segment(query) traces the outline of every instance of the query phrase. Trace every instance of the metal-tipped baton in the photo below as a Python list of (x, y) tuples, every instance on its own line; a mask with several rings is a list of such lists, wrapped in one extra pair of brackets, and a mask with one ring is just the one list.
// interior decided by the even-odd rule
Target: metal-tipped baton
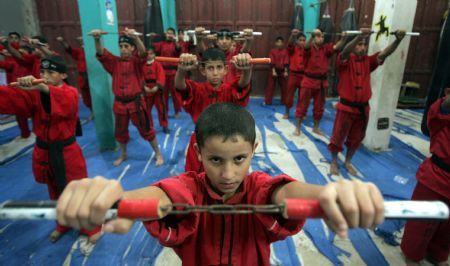
[[(347, 34), (348, 35), (357, 35), (362, 34), (362, 31), (356, 30), (348, 30), (350, 31), (345, 31), (343, 32)], [(406, 32), (405, 35), (408, 36), (420, 36), (420, 33), (418, 32)], [(394, 35), (397, 33), (394, 31), (389, 33), (391, 34), (389, 35)], [(371, 31), (371, 33), (375, 33), (375, 31)]]
[[(156, 56), (155, 59), (156, 61), (168, 63), (180, 63), (180, 59), (177, 57), (166, 57)], [(269, 58), (254, 58), (250, 59), (250, 64), (255, 64), (253, 65), (262, 64), (269, 64), (271, 63), (271, 59)]]
[[(99, 35), (115, 34), (125, 34), (125, 32), (124, 31), (120, 32), (111, 32), (101, 31), (97, 33), (101, 34)], [(143, 34), (139, 32), (133, 32), (135, 33), (131, 33), (131, 35), (140, 36), (144, 35)], [(92, 36), (96, 33), (94, 32), (89, 32), (88, 35)]]
[[(217, 31), (205, 30), (201, 32), (204, 34), (211, 34), (218, 33)], [(244, 35), (244, 31), (233, 31), (235, 32), (230, 32), (230, 33), (238, 35)], [(262, 36), (262, 32), (252, 32), (252, 35), (255, 36)], [(187, 30), (186, 32), (189, 34), (194, 34), (197, 32), (194, 30)]]
[[(216, 214), (240, 214), (263, 213), (275, 213), (279, 214), (286, 213), (289, 219), (326, 218), (318, 200), (296, 199), (287, 199), (284, 203), (276, 205), (251, 205), (247, 204), (229, 205), (198, 205), (180, 204), (160, 205), (160, 201), (153, 199), (147, 199), (143, 200), (121, 200), (107, 211), (105, 218), (107, 220), (119, 217), (140, 220), (156, 219), (160, 218), (162, 213), (173, 214), (183, 214), (205, 212)], [(388, 201), (384, 203), (384, 213), (385, 219), (421, 219), (444, 220), (449, 219), (449, 209), (445, 203), (438, 201)], [(52, 220), (56, 219), (56, 201), (7, 201), (0, 204), (0, 220)]]

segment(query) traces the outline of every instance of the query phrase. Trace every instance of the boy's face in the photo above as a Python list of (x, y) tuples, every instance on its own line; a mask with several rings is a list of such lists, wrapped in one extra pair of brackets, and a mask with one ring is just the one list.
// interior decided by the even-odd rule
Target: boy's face
[(67, 74), (65, 73), (61, 73), (53, 70), (43, 69), (40, 72), (40, 77), (44, 79), (45, 79), (47, 84), (53, 86), (60, 86), (65, 78), (67, 78)]
[(178, 39), (181, 41), (185, 40), (184, 39), (184, 32), (178, 32)]
[(244, 179), (248, 173), (253, 154), (256, 148), (257, 144), (253, 145), (247, 141), (240, 135), (237, 135), (224, 140), (223, 136), (214, 136), (205, 140), (203, 147), (199, 151), (199, 147), (195, 143), (195, 149), (197, 152), (198, 157), (204, 166), (205, 172), (214, 190), (225, 199), (227, 199), (235, 194)]
[(302, 36), (298, 38), (296, 42), (298, 46), (303, 48), (305, 45), (306, 40), (305, 37)]
[(12, 34), (8, 36), (8, 41), (12, 43), (19, 43), (20, 39), (18, 35), (14, 34)]
[(227, 51), (231, 48), (232, 44), (232, 38), (228, 36), (220, 36), (222, 37), (218, 37), (217, 41), (216, 45), (217, 43), (218, 48), (226, 52)]
[(353, 51), (355, 55), (360, 56), (362, 56), (366, 54), (367, 52), (368, 46), (364, 43), (366, 42), (359, 42), (355, 47)]
[(277, 40), (275, 43), (275, 47), (277, 48), (281, 48), (285, 45), (284, 44), (283, 40)]
[(200, 67), (200, 71), (206, 78), (209, 83), (213, 86), (217, 86), (221, 84), (223, 79), (227, 72), (227, 68), (224, 63), (224, 62), (220, 60), (216, 60), (212, 61), (210, 60), (205, 63), (205, 65)]
[(148, 50), (147, 54), (148, 54), (147, 58), (150, 62), (151, 61), (155, 59), (155, 54), (153, 50)]
[(315, 44), (320, 46), (321, 45), (323, 44), (324, 40), (324, 34), (322, 33), (319, 34), (314, 37), (314, 42)]
[(174, 40), (175, 36), (175, 32), (171, 30), (167, 30), (166, 33), (166, 39), (170, 41)]
[(131, 57), (135, 49), (136, 48), (132, 45), (128, 43), (122, 42), (123, 43), (119, 43), (120, 55), (122, 59), (127, 59)]

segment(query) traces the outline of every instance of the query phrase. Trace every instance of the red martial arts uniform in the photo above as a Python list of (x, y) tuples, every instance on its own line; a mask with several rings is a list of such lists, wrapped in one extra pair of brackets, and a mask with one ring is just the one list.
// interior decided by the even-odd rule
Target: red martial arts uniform
[(331, 139), (328, 147), (331, 152), (337, 153), (342, 151), (344, 142), (349, 150), (356, 150), (359, 146), (364, 138), (370, 110), (369, 103), (372, 93), (370, 79), (371, 72), (375, 70), (380, 64), (378, 58), (379, 52), (370, 56), (357, 56), (351, 52), (347, 61), (342, 60), (342, 54), (339, 54), (336, 63), (339, 76), (338, 92), (340, 97), (340, 101), (336, 107), (337, 110)]
[(285, 102), (286, 107), (290, 108), (293, 106), (293, 102), (297, 88), (300, 90), (302, 81), (304, 74), (304, 49), (295, 45), (288, 45), (287, 49), (289, 56), (289, 74), (286, 93)]
[[(20, 66), (12, 56), (4, 56), (4, 61), (0, 61), (0, 68), (4, 69), (6, 73), (8, 83), (16, 81), (18, 77), (22, 77), (27, 75), (26, 70), (24, 67)], [(20, 115), (16, 115), (15, 117), (17, 123), (20, 130), (21, 136), (23, 138), (28, 138), (31, 134), (28, 123), (28, 118)]]
[[(166, 113), (168, 113), (168, 103), (169, 91), (171, 95), (174, 107), (174, 110), (177, 115), (181, 110), (181, 104), (176, 96), (176, 93), (174, 83), (175, 76), (177, 69), (177, 63), (171, 63), (163, 62), (162, 64), (165, 71), (166, 80), (165, 83), (164, 97), (165, 101)], [(158, 56), (169, 57), (180, 57), (180, 50), (177, 49), (175, 41), (163, 41), (161, 42), (153, 43), (155, 52)]]
[(144, 75), (146, 86), (151, 89), (155, 86), (158, 86), (158, 91), (152, 94), (146, 93), (146, 99), (147, 107), (150, 117), (153, 105), (156, 105), (158, 115), (159, 123), (161, 127), (168, 127), (168, 118), (165, 105), (164, 97), (165, 75), (164, 70), (160, 62), (154, 61), (150, 64), (146, 63), (143, 68)]
[[(303, 226), (305, 220), (285, 220), (279, 215), (259, 214), (239, 215), (229, 214), (191, 213), (186, 215), (170, 215), (160, 220), (143, 223), (146, 228), (163, 246), (172, 247), (185, 266), (198, 265), (269, 265), (270, 251), (270, 243), (284, 239), (299, 232)], [(213, 189), (204, 173), (197, 174), (193, 172), (189, 172), (176, 177), (167, 178), (153, 185), (165, 191), (173, 203), (185, 203), (193, 205), (230, 204), (270, 204), (272, 193), (279, 187), (296, 180), (288, 176), (284, 175), (273, 177), (261, 172), (254, 172), (246, 176), (236, 194), (225, 202)]]
[[(35, 180), (39, 183), (47, 184), (50, 199), (57, 200), (65, 187), (69, 182), (87, 177), (86, 163), (82, 153), (82, 151), (75, 138), (75, 130), (78, 117), (78, 93), (76, 89), (64, 83), (61, 87), (49, 86), (50, 90), (49, 94), (40, 93), (38, 90), (28, 91), (12, 87), (0, 87), (0, 113), (5, 114), (18, 114), (27, 117), (32, 117), (33, 123), (33, 131), (36, 136), (36, 143), (33, 151), (32, 160), (32, 167)], [(101, 226), (91, 231), (81, 230), (82, 234), (92, 235), (98, 232), (101, 228)], [(57, 230), (62, 233), (70, 229), (70, 228), (57, 225)]]
[(181, 53), (190, 53), (191, 50), (193, 46), (193, 43), (190, 41), (178, 41), (179, 44), (181, 48)]
[[(277, 83), (280, 88), (281, 96), (281, 101), (283, 105), (285, 102), (287, 79), (284, 75), (285, 70), (289, 64), (289, 55), (287, 49), (283, 48), (271, 48), (269, 55), (271, 62), (267, 83), (265, 90), (265, 103), (271, 106), (272, 102), (274, 89)], [(276, 78), (273, 76), (272, 71), (274, 67), (277, 74)]]
[(311, 98), (314, 98), (313, 115), (314, 120), (319, 120), (323, 117), (326, 90), (328, 87), (327, 75), (329, 67), (329, 59), (334, 54), (333, 43), (327, 43), (329, 44), (324, 44), (317, 48), (313, 45), (311, 45), (310, 49), (306, 50), (304, 54), (305, 58), (305, 73), (301, 85), (300, 97), (297, 103), (296, 112), (295, 114), (297, 118), (303, 119), (306, 115)]
[(105, 48), (102, 56), (97, 56), (97, 58), (103, 66), (106, 71), (112, 76), (112, 88), (115, 98), (113, 106), (113, 111), (115, 115), (115, 137), (118, 142), (126, 144), (129, 140), (129, 134), (128, 127), (130, 119), (136, 127), (144, 140), (152, 141), (155, 137), (155, 132), (153, 128), (152, 119), (148, 114), (143, 89), (144, 78), (143, 73), (143, 67), (147, 58), (135, 55), (128, 60), (123, 60), (119, 57), (113, 55)]
[[(219, 88), (215, 89), (210, 83), (206, 82), (202, 83), (198, 83), (190, 80), (186, 80), (186, 91), (181, 91), (177, 90), (178, 96), (181, 99), (183, 107), (186, 112), (190, 114), (195, 125), (199, 116), (204, 109), (210, 105), (215, 103), (228, 102), (238, 104), (245, 107), (248, 104), (250, 92), (250, 84), (240, 90), (238, 87), (239, 78), (231, 83), (222, 83)], [(194, 145), (196, 142), (196, 138), (195, 133), (193, 133), (190, 140), (186, 156), (185, 172), (189, 171), (202, 172), (203, 168), (200, 161), (199, 161), (194, 149)]]
[(89, 83), (87, 73), (87, 67), (85, 57), (84, 49), (82, 48), (74, 48), (70, 47), (65, 51), (70, 54), (73, 59), (77, 62), (78, 80), (78, 84), (81, 94), (85, 106), (92, 110), (92, 101), (91, 99)]
[[(450, 113), (445, 114), (441, 108), (444, 98), (436, 101), (430, 108), (428, 112), (428, 126), (430, 133), (430, 151), (433, 157), (425, 159), (419, 168), (416, 175), (417, 183), (411, 200), (442, 201), (448, 206), (450, 205)], [(401, 245), (402, 252), (412, 260), (419, 261), (430, 255), (437, 262), (443, 262), (447, 261), (450, 251), (450, 220), (438, 221), (407, 221)]]

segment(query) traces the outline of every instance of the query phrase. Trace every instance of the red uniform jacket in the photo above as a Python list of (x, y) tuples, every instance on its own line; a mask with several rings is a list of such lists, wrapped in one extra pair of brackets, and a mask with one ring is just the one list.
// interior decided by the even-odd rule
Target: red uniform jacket
[[(193, 213), (186, 215), (179, 216), (171, 215), (161, 220), (150, 222), (143, 222), (146, 228), (162, 245), (172, 247), (180, 257), (184, 265), (269, 265), (270, 249), (270, 243), (280, 240), (299, 232), (304, 224), (304, 220), (286, 220), (277, 215), (258, 214), (242, 215), (225, 215), (206, 213)], [(273, 191), (278, 187), (295, 180), (285, 175), (273, 177), (261, 172), (255, 172), (246, 176), (237, 193), (225, 202), (211, 187), (205, 173), (197, 174), (192, 171), (179, 176), (165, 179), (153, 185), (163, 189), (174, 203), (185, 203), (199, 205), (226, 204), (270, 204)]]
[(66, 50), (77, 63), (77, 71), (80, 73), (85, 73), (87, 72), (87, 68), (86, 63), (84, 49), (82, 48), (76, 48), (68, 47), (70, 48)]
[(289, 63), (289, 57), (287, 49), (283, 48), (272, 48), (270, 51), (269, 56), (271, 60), (271, 67), (276, 69), (279, 70), (283, 70), (288, 67)]
[(178, 42), (181, 47), (181, 53), (189, 53), (191, 50), (193, 46), (193, 43), (190, 41), (180, 41)]
[[(167, 57), (179, 57), (180, 55), (180, 51), (176, 47), (175, 41), (164, 41), (160, 42), (157, 42), (153, 44), (155, 51), (156, 54), (160, 56)], [(175, 75), (177, 68), (177, 63), (169, 63), (163, 62), (162, 64), (164, 69), (166, 70), (166, 74), (169, 75)]]
[(289, 45), (288, 44), (287, 49), (289, 56), (289, 68), (291, 71), (298, 72), (304, 72), (304, 49), (295, 45)]
[(152, 88), (156, 85), (157, 86), (162, 90), (164, 88), (165, 84), (165, 75), (164, 70), (161, 63), (157, 61), (154, 61), (150, 64), (146, 63), (143, 67), (143, 71), (145, 82), (147, 87)]
[(15, 75), (15, 71), (17, 64), (13, 58), (12, 56), (4, 56), (4, 60), (0, 61), (0, 68), (5, 70), (7, 81), (8, 83), (11, 82), (15, 81), (17, 78)]
[[(339, 77), (338, 92), (340, 97), (348, 101), (362, 103), (367, 103), (371, 97), (372, 93), (370, 79), (371, 72), (375, 70), (380, 64), (377, 59), (379, 53), (376, 53), (370, 56), (365, 55), (360, 57), (352, 53), (350, 53), (349, 59), (345, 61), (342, 60), (342, 54), (339, 54), (336, 64), (337, 66)], [(345, 105), (339, 102), (336, 107), (336, 109), (352, 113), (359, 114), (360, 112), (358, 108)], [(367, 106), (365, 112), (369, 113), (369, 106)]]
[(214, 103), (225, 102), (235, 103), (245, 107), (248, 104), (250, 92), (250, 84), (246, 87), (240, 90), (238, 88), (238, 83), (239, 79), (235, 79), (232, 83), (222, 83), (219, 88), (215, 89), (209, 82), (198, 83), (191, 80), (186, 80), (187, 91), (181, 91), (177, 90), (177, 96), (181, 98), (182, 105), (186, 112), (190, 114), (195, 124), (199, 116), (206, 107)]
[[(103, 66), (106, 71), (112, 76), (112, 87), (116, 100), (114, 101), (113, 110), (115, 113), (122, 114), (133, 113), (139, 111), (136, 102), (132, 101), (125, 103), (120, 102), (116, 99), (134, 99), (143, 93), (144, 78), (143, 73), (143, 67), (146, 61), (146, 58), (135, 55), (128, 60), (123, 60), (119, 57), (112, 55), (106, 48), (102, 56), (97, 56), (97, 58)], [(139, 104), (141, 106), (145, 106), (145, 102), (144, 97), (141, 97)]]
[(38, 56), (34, 54), (22, 54), (22, 59), (14, 58), (18, 64), (26, 69), (25, 71), (28, 75), (32, 75), (36, 78), (40, 78), (40, 66), (41, 58)]
[[(0, 113), (5, 114), (14, 114), (32, 118), (33, 124), (33, 131), (37, 138), (45, 142), (50, 143), (57, 141), (67, 140), (75, 135), (75, 130), (78, 117), (78, 93), (76, 89), (64, 83), (62, 87), (56, 87), (50, 86), (50, 95), (44, 95), (37, 91), (26, 91), (11, 87), (0, 87)], [(67, 182), (87, 177), (86, 163), (81, 150), (77, 142), (73, 143), (63, 148), (63, 154), (65, 165), (65, 170)], [(42, 183), (46, 183), (52, 178), (49, 157), (49, 151), (35, 146), (33, 151), (32, 160), (32, 166), (34, 175), (37, 182)], [(49, 101), (50, 109), (49, 113), (45, 110), (43, 105), (45, 101)]]
[[(312, 44), (309, 50), (305, 50), (305, 75), (302, 81), (302, 88), (316, 89), (320, 89), (322, 82), (319, 78), (323, 78), (323, 86), (328, 88), (328, 81), (326, 80), (327, 74), (329, 67), (329, 58), (333, 55), (334, 51), (332, 43), (324, 44), (317, 48)], [(311, 76), (315, 77), (317, 78), (311, 78)]]
[[(441, 98), (434, 103), (430, 108), (428, 112), (428, 126), (430, 133), (430, 152), (441, 159), (445, 164), (450, 165), (450, 114), (443, 114), (441, 111), (441, 105), (445, 98)], [(417, 181), (439, 194), (450, 200), (450, 174), (432, 162), (430, 158), (426, 158), (420, 166), (416, 175)]]

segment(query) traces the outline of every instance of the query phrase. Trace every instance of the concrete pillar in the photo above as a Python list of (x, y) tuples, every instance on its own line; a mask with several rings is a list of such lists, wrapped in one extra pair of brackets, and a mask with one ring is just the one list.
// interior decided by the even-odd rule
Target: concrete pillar
[[(407, 35), (393, 54), (387, 58), (383, 65), (373, 72), (371, 76), (371, 83), (373, 95), (370, 101), (371, 108), (369, 121), (364, 141), (364, 145), (372, 150), (384, 150), (388, 149), (393, 120), (396, 108), (406, 63), (410, 39)], [(417, 4), (417, 0), (376, 0), (372, 28), (376, 32), (371, 35), (369, 46), (369, 55), (382, 50), (395, 40), (395, 36), (388, 33), (399, 29), (403, 29), (407, 31), (412, 31)]]
[[(116, 5), (114, 0), (78, 0), (81, 26), (87, 65), (88, 69), (88, 73), (94, 116), (95, 114), (95, 122), (97, 141), (100, 150), (112, 149), (116, 148), (116, 142), (114, 136), (114, 119), (112, 107), (114, 96), (112, 92), (112, 84), (110, 75), (106, 72), (98, 61), (95, 56), (96, 53), (94, 43), (94, 39), (87, 34), (94, 29), (101, 29), (107, 32), (118, 32), (118, 23), (116, 9)], [(119, 55), (118, 38), (118, 34), (109, 34), (102, 37), (103, 46), (116, 55)]]

